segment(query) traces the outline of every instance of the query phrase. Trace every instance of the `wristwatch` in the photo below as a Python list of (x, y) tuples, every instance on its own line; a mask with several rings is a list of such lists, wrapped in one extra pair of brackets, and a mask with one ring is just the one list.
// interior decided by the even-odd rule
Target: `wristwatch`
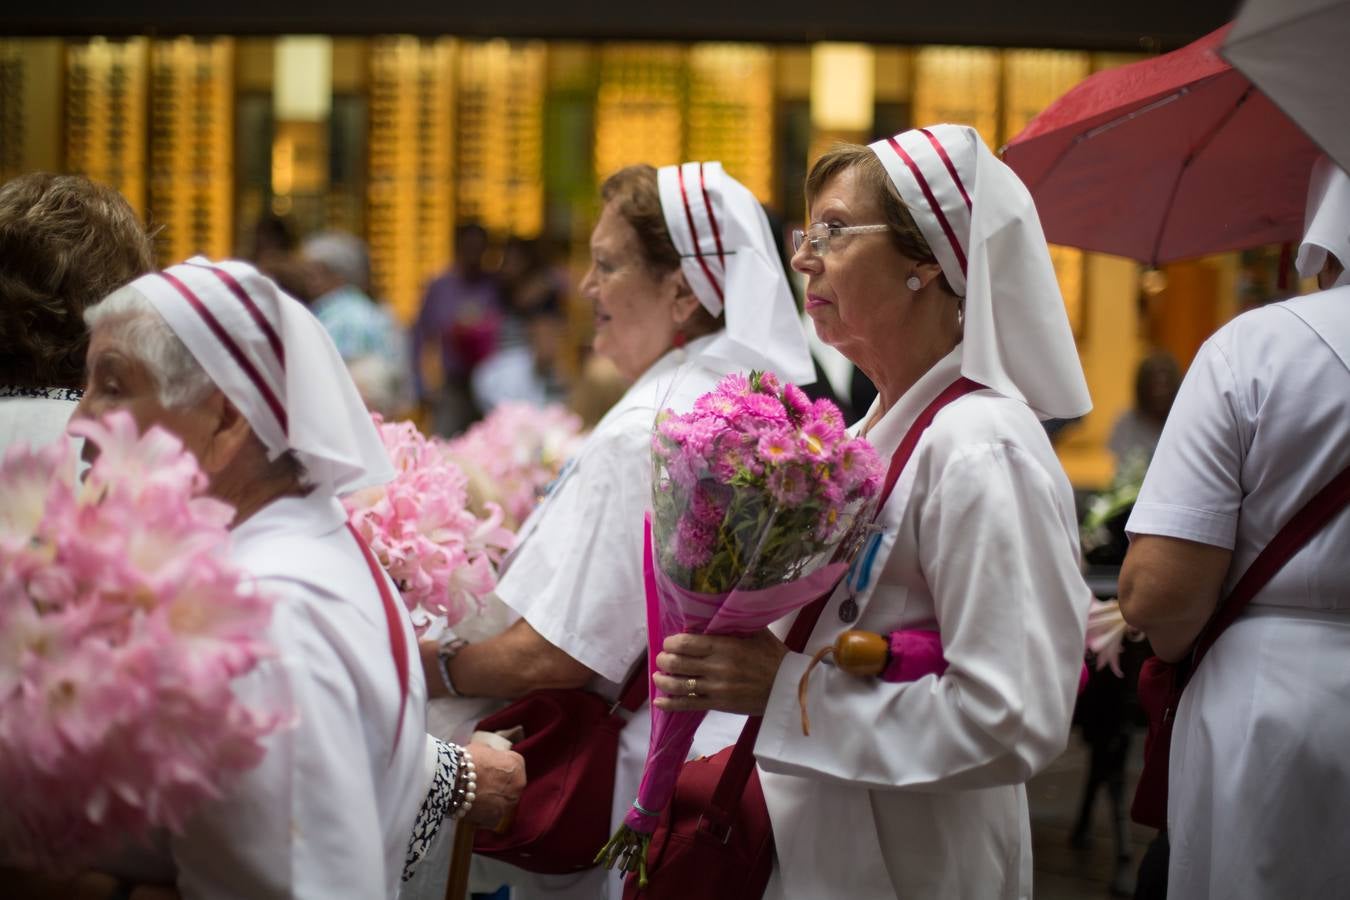
[(444, 686), (451, 697), (464, 697), (455, 687), (449, 671), (449, 662), (471, 642), (463, 638), (455, 637), (440, 643), (437, 655), (439, 672)]

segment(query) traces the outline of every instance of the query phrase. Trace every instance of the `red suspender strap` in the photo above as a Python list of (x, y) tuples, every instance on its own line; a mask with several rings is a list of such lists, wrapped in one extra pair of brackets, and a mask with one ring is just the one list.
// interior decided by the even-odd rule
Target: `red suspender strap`
[(386, 574), (366, 542), (348, 521), (347, 527), (361, 550), (379, 591), (383, 605), (392, 653), (400, 687), (400, 701), (398, 719), (393, 747), (397, 749), (409, 693), (409, 662), (408, 649), (397, 602), (390, 590)]
[[(729, 826), (754, 765), (753, 748), (762, 723), (762, 716), (748, 718), (714, 793), (707, 819), (724, 829)], [(985, 387), (970, 379), (961, 376), (940, 393), (916, 418), (893, 454), (876, 510), (879, 516), (902, 472), (912, 456), (920, 437), (943, 408), (962, 396)], [(832, 593), (832, 588), (797, 615), (785, 643), (791, 652), (802, 652)]]
[(1346, 467), (1316, 494), (1295, 514), (1253, 561), (1237, 583), (1229, 597), (1198, 638), (1189, 671), (1193, 673), (1200, 660), (1226, 628), (1238, 618), (1252, 599), (1306, 543), (1350, 504), (1350, 467)]

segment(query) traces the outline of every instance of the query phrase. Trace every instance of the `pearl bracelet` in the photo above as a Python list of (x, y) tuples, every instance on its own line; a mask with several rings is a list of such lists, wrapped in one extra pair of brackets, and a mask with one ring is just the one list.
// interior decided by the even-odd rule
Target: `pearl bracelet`
[(459, 752), (455, 786), (451, 803), (453, 811), (450, 818), (457, 821), (464, 818), (471, 809), (476, 797), (477, 784), (475, 763), (466, 748), (460, 747)]

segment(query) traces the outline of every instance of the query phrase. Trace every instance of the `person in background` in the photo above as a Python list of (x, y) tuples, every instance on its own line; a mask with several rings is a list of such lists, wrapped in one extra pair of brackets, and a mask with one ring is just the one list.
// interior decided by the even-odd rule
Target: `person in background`
[[(1029, 898), (1033, 854), (1025, 782), (1062, 752), (1067, 742), (1091, 593), (1082, 576), (1072, 489), (1037, 418), (1082, 416), (1092, 405), (1038, 217), (1027, 189), (968, 126), (936, 125), (863, 146), (841, 144), (816, 161), (806, 182), (810, 225), (797, 234), (793, 268), (807, 276), (806, 307), (821, 338), (860, 365), (880, 394), (857, 429), (888, 459), (935, 400), (970, 390), (936, 413), (877, 518), (876, 549), (859, 557), (864, 569), (831, 595), (802, 653), (789, 652), (774, 629), (743, 638), (686, 634), (669, 636), (656, 660), (657, 705), (668, 710), (716, 710), (764, 717), (754, 750), (777, 852), (765, 898)], [(825, 664), (807, 684), (813, 730), (803, 734), (798, 686), (813, 654), (850, 628), (884, 634), (911, 628), (938, 632), (948, 669), (904, 684), (861, 678)]]
[[(475, 223), (465, 223), (456, 230), (454, 263), (450, 269), (429, 283), (411, 333), (411, 370), (415, 400), (430, 407), (434, 431), (447, 436), (460, 432), (477, 417), (470, 391), (470, 377), (475, 367), (495, 349), (502, 316), (503, 302), (499, 277), (484, 269), (484, 258), (488, 248), (488, 237), (484, 227)], [(421, 366), (422, 349), (429, 342), (436, 344), (441, 368), (441, 384), (434, 390), (428, 387)]]
[(332, 338), (368, 408), (391, 419), (411, 407), (406, 339), (391, 313), (369, 296), (369, 257), (365, 243), (351, 234), (332, 231), (310, 236), (302, 244), (300, 255), (308, 269), (311, 300), (310, 309)]
[(528, 308), (515, 317), (515, 325), (523, 331), (523, 338), (501, 347), (476, 368), (471, 377), (472, 397), (477, 406), (485, 415), (502, 402), (521, 402), (541, 407), (563, 401), (566, 396), (566, 387), (559, 375), (558, 366), (566, 325), (561, 308), (552, 299)]
[(18, 176), (0, 187), (0, 455), (13, 443), (44, 444), (60, 438), (81, 396), (88, 338), (82, 316), (85, 308), (154, 267), (154, 253), (150, 237), (125, 199), (114, 189), (79, 176), (36, 173)]
[[(1270, 305), (1238, 316), (1207, 340), (1190, 366), (1127, 525), (1132, 540), (1121, 574), (1120, 608), (1127, 622), (1143, 631), (1161, 660), (1185, 658), (1202, 629), (1264, 548), (1306, 502), (1350, 463), (1350, 279), (1350, 177), (1324, 158), (1312, 169), (1304, 239), (1296, 260), (1301, 276), (1316, 277), (1321, 292)], [(1175, 712), (1169, 764), (1167, 897), (1188, 898), (1324, 897), (1344, 894), (1350, 882), (1350, 859), (1340, 843), (1350, 828), (1350, 706), (1350, 511), (1341, 510), (1264, 587), (1199, 662)], [(1140, 870), (1140, 889), (1157, 858), (1152, 847)], [(1150, 890), (1161, 893), (1151, 870)]]
[(299, 235), (294, 221), (288, 216), (265, 212), (256, 222), (252, 235), (252, 241), (245, 257), (290, 295), (306, 303), (312, 298), (306, 268), (298, 257)]
[(1181, 373), (1175, 358), (1165, 351), (1155, 351), (1141, 361), (1136, 371), (1134, 392), (1135, 398), (1134, 407), (1121, 415), (1114, 424), (1108, 442), (1108, 447), (1116, 459), (1117, 471), (1134, 460), (1142, 460), (1145, 465), (1152, 458), (1181, 382)]

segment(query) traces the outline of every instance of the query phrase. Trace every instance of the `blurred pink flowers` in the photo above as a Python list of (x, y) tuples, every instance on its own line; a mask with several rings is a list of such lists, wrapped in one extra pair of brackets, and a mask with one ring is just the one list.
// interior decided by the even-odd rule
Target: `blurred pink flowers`
[(1117, 677), (1124, 677), (1120, 661), (1124, 639), (1139, 640), (1143, 636), (1124, 621), (1117, 599), (1102, 601), (1093, 599), (1088, 615), (1086, 631), (1086, 647), (1095, 656), (1095, 667), (1098, 672), (1108, 666)]
[(82, 485), (74, 482), (75, 451), (68, 439), (41, 449), (11, 448), (0, 465), (0, 797), (0, 844), (10, 856), (37, 864), (70, 866), (159, 826), (177, 830), (203, 801), (220, 796), (232, 774), (255, 766), (263, 754), (262, 738), (287, 721), (289, 711), (249, 709), (237, 701), (230, 684), (272, 653), (265, 637), (272, 601), (250, 589), (228, 559), (228, 528), (235, 510), (204, 495), (207, 479), (177, 438), (156, 427), (141, 437), (131, 416), (117, 412), (101, 422), (82, 421), (70, 427), (101, 450)]
[(410, 421), (384, 423), (377, 414), (374, 419), (397, 474), (392, 482), (353, 493), (343, 498), (349, 518), (396, 583), (420, 633), (439, 615), (452, 627), (481, 608), (483, 599), (496, 585), (498, 564), (515, 539), (513, 533), (503, 525), (503, 512), (496, 503), (488, 503), (482, 519), (469, 509), (467, 476), (446, 454), (443, 443), (424, 437)]
[(579, 449), (582, 438), (580, 418), (563, 407), (555, 405), (542, 408), (523, 403), (505, 403), (497, 407), (482, 421), (474, 425), (464, 434), (442, 445), (450, 458), (463, 469), (485, 500), (499, 505), (504, 514), (503, 524), (514, 530), (529, 516), (542, 492), (558, 475), (564, 463)]

